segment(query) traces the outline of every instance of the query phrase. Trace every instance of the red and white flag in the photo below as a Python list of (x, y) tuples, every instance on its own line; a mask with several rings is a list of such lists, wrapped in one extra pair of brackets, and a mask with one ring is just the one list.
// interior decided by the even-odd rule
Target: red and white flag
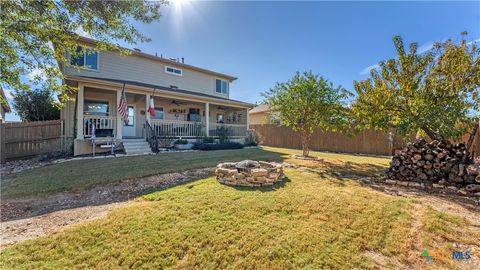
[(150, 97), (150, 101), (149, 110), (148, 108), (151, 117), (155, 117), (156, 115), (154, 104), (154, 97)]
[(128, 110), (126, 97), (125, 92), (125, 84), (124, 82), (123, 86), (119, 104), (118, 107), (118, 111), (120, 115), (124, 121), (125, 124), (128, 124)]

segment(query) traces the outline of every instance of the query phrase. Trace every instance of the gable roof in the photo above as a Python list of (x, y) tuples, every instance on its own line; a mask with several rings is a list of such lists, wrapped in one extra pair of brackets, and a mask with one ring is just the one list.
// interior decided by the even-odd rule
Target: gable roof
[[(119, 47), (122, 49), (128, 50), (131, 54), (137, 56), (141, 57), (160, 62), (161, 63), (171, 65), (176, 67), (188, 69), (216, 76), (227, 79), (230, 81), (233, 81), (239, 78), (230, 75), (202, 68), (175, 61), (165, 58), (156, 56), (132, 49), (123, 47)], [(79, 41), (93, 45), (95, 45), (98, 41), (94, 39), (89, 38), (80, 36)]]
[(11, 110), (7, 99), (2, 87), (0, 87), (0, 95), (4, 101), (5, 102), (1, 102), (1, 105), (5, 112), (11, 112)]
[(248, 112), (251, 114), (259, 113), (268, 112), (269, 108), (270, 107), (266, 104), (261, 104), (257, 106)]

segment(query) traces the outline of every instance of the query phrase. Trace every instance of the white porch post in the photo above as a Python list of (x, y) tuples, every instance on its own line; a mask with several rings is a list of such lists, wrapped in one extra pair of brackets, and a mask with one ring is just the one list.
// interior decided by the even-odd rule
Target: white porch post
[(121, 116), (119, 112), (118, 111), (118, 106), (119, 106), (122, 93), (122, 89), (118, 89), (117, 92), (116, 97), (117, 95), (116, 104), (116, 116), (117, 120), (116, 127), (116, 139), (122, 139), (122, 133), (123, 121)]
[(150, 102), (151, 96), (150, 94), (146, 94), (146, 110), (145, 112), (146, 120), (150, 125), (151, 123), (151, 117), (149, 111)]
[(209, 109), (209, 104), (208, 101), (205, 105), (205, 113), (206, 129), (206, 137), (209, 137), (210, 136), (209, 132), (210, 128)]
[(81, 139), (80, 140), (84, 139), (84, 85), (81, 83), (78, 84), (77, 101), (77, 139)]

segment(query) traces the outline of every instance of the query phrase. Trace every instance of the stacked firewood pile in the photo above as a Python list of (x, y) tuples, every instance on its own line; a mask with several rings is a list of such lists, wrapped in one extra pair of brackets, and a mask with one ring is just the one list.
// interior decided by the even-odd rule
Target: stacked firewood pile
[(429, 143), (422, 139), (420, 139), (401, 150), (396, 152), (390, 164), (387, 174), (388, 178), (395, 180), (416, 182), (432, 184), (439, 184), (447, 186), (454, 186), (461, 188), (471, 185), (465, 189), (476, 188), (472, 184), (480, 185), (480, 165), (476, 164), (472, 164), (472, 160), (468, 156), (466, 147), (464, 143), (452, 144), (447, 141), (433, 141)]

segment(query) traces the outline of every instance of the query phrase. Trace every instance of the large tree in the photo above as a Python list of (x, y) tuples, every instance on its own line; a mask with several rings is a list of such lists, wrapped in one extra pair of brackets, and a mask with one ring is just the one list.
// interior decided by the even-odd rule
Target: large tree
[(301, 73), (297, 72), (293, 78), (286, 82), (277, 83), (275, 87), (262, 94), (269, 106), (270, 114), (277, 116), (281, 124), (291, 128), (295, 131), (300, 133), (302, 140), (303, 156), (309, 156), (309, 144), (311, 136), (315, 129), (320, 129), (324, 131), (336, 131), (342, 129), (348, 121), (345, 106), (345, 100), (349, 94), (345, 89), (340, 86), (334, 88), (333, 84), (323, 77), (316, 75), (311, 72), (307, 72)]
[(60, 119), (60, 113), (59, 106), (58, 102), (54, 99), (52, 94), (49, 90), (38, 89), (37, 90), (27, 91), (17, 91), (13, 96), (13, 107), (22, 120), (23, 121), (40, 121)]
[[(29, 90), (31, 85), (60, 94), (61, 100), (67, 96), (68, 87), (61, 84), (62, 76), (58, 64), (64, 64), (68, 62), (67, 53), (82, 55), (84, 52), (76, 52), (78, 33), (83, 31), (99, 41), (98, 50), (117, 49), (119, 40), (132, 44), (148, 41), (147, 37), (141, 34), (134, 26), (134, 22), (150, 23), (160, 18), (160, 6), (166, 3), (162, 0), (153, 2), (133, 0), (113, 1), (94, 1), (84, 0), (68, 1), (44, 0), (40, 1), (34, 0), (8, 0), (1, 2), (0, 7), (0, 64), (1, 72), (0, 83), (5, 87), (22, 91)], [(21, 82), (21, 77), (29, 74), (31, 82), (27, 83)]]
[(466, 33), (462, 33), (462, 41), (456, 42), (451, 40), (441, 43), (436, 43), (430, 51), (419, 53), (416, 43), (411, 43), (408, 52), (400, 36), (394, 36), (393, 41), (398, 57), (379, 62), (379, 69), (371, 69), (371, 77), (366, 80), (353, 83), (358, 96), (352, 107), (358, 121), (361, 125), (386, 130), (393, 128), (406, 137), (418, 132), (423, 133), (432, 139), (438, 139), (457, 138), (465, 133), (479, 115), (480, 97), (480, 66), (479, 57), (480, 51), (474, 42), (467, 42)]

